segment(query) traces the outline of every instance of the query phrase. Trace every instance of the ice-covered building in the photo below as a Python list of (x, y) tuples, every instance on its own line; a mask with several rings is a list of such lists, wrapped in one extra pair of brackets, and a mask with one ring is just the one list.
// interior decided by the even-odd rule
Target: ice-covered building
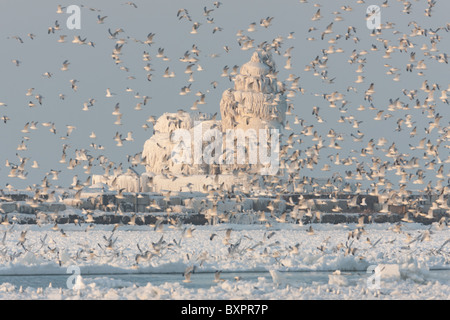
[(270, 167), (273, 173), (275, 165), (271, 160), (278, 161), (278, 154), (274, 153), (275, 149), (271, 142), (280, 138), (272, 132), (281, 132), (284, 127), (287, 105), (286, 99), (282, 90), (283, 85), (277, 81), (275, 64), (270, 53), (263, 51), (255, 51), (249, 61), (240, 67), (240, 71), (234, 79), (234, 87), (224, 91), (220, 103), (221, 120), (217, 120), (209, 114), (186, 112), (181, 110), (176, 113), (164, 113), (155, 123), (153, 136), (144, 143), (142, 157), (146, 172), (140, 178), (127, 172), (127, 178), (114, 180), (116, 184), (128, 190), (128, 186), (133, 186), (133, 191), (138, 182), (128, 182), (132, 179), (139, 180), (141, 191), (159, 191), (163, 190), (182, 191), (205, 191), (205, 185), (221, 185), (229, 188), (241, 184), (245, 189), (249, 179), (243, 173), (259, 173), (261, 169)]

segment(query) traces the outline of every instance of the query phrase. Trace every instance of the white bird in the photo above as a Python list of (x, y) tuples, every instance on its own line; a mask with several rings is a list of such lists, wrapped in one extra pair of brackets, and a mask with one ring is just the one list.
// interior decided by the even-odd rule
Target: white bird
[(256, 23), (254, 22), (250, 24), (247, 30), (249, 32), (253, 32), (255, 31)]
[(66, 42), (65, 37), (66, 39), (67, 35), (60, 35), (58, 41), (56, 42), (61, 43), (62, 43)]
[(106, 90), (106, 97), (111, 97), (117, 94), (114, 93), (111, 93), (110, 89), (108, 87)]
[(322, 9), (318, 9), (317, 11), (313, 16), (311, 20), (314, 21), (318, 20), (322, 18), (320, 11)]
[(87, 38), (83, 39), (82, 40), (80, 36), (74, 36), (74, 40), (73, 38), (72, 43), (79, 44), (85, 44), (85, 42)]
[(220, 277), (221, 271), (217, 270), (215, 273), (214, 282), (222, 282), (226, 280), (221, 278)]
[(71, 64), (67, 61), (69, 60), (65, 60), (63, 63), (63, 66), (61, 68), (62, 71), (67, 71), (68, 69), (68, 65)]
[(132, 132), (131, 131), (127, 133), (127, 137), (124, 139), (127, 141), (134, 141), (134, 138), (132, 136)]
[(97, 17), (98, 20), (97, 21), (98, 24), (103, 24), (105, 19), (108, 17), (106, 16), (101, 17), (99, 14)]
[(197, 31), (201, 24), (197, 22), (196, 21), (193, 25), (190, 33), (192, 34), (196, 34), (199, 32)]
[(361, 206), (367, 206), (366, 199), (365, 197), (361, 199), (360, 207)]
[(60, 6), (62, 5), (57, 5), (57, 9), (56, 13), (60, 14), (65, 13), (64, 10), (66, 7)]
[(284, 68), (288, 70), (292, 69), (291, 58), (291, 56), (289, 56), (284, 67)]
[(193, 236), (192, 232), (196, 229), (194, 228), (185, 228), (183, 231), (183, 237), (188, 238), (192, 238)]
[(133, 8), (137, 8), (137, 5), (133, 2), (129, 1), (124, 4), (126, 4), (135, 7)]

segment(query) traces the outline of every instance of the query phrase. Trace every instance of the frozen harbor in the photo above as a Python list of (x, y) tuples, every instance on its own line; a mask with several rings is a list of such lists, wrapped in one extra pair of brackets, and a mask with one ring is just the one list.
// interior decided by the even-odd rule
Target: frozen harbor
[[(1, 244), (0, 295), (1, 299), (273, 299), (413, 299), (448, 299), (450, 292), (450, 234), (448, 226), (435, 223), (429, 226), (414, 223), (357, 225), (353, 224), (316, 224), (300, 225), (275, 223), (270, 227), (255, 225), (221, 224), (213, 226), (200, 226), (186, 225), (178, 229), (166, 225), (157, 233), (152, 226), (108, 225), (59, 225), (57, 230), (53, 225), (2, 225), (3, 240)], [(188, 269), (193, 270), (188, 283), (184, 275)], [(376, 273), (369, 271), (378, 266), (384, 266)], [(374, 282), (376, 275), (380, 282)]]
[(283, 1), (282, 5), (272, 0), (244, 1), (98, 1), (88, 4), (55, 3), (51, 1), (2, 1), (0, 47), (0, 299), (100, 300), (104, 299), (203, 300), (260, 299), (444, 299), (450, 298), (450, 142), (448, 62), (449, 0), (384, 1), (375, 6), (364, 1)]

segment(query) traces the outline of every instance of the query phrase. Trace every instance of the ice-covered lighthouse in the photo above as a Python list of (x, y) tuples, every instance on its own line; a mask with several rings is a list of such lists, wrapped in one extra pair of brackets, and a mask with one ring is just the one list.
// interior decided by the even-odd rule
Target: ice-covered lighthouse
[[(221, 121), (208, 114), (180, 111), (176, 113), (164, 113), (155, 123), (153, 136), (145, 142), (141, 156), (145, 165), (145, 173), (140, 176), (139, 191), (205, 191), (205, 186), (221, 185), (225, 187), (232, 187), (240, 184), (244, 189), (250, 175), (262, 173), (261, 169), (269, 168), (275, 173), (278, 159), (277, 151), (274, 144), (280, 137), (273, 132), (281, 133), (284, 127), (287, 105), (286, 99), (282, 89), (283, 84), (277, 81), (275, 64), (270, 53), (262, 50), (254, 52), (250, 60), (241, 66), (240, 71), (234, 78), (234, 87), (224, 91), (220, 103)], [(118, 188), (124, 188), (131, 192), (129, 179), (119, 177), (115, 180)], [(133, 176), (131, 171), (123, 175)], [(123, 180), (126, 185), (119, 185)]]

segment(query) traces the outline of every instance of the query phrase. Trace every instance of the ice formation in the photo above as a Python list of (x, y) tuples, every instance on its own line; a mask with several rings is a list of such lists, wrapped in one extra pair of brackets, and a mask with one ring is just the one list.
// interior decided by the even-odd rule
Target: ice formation
[(134, 172), (128, 169), (125, 173), (117, 175), (106, 176), (104, 175), (92, 175), (92, 182), (91, 189), (101, 189), (124, 190), (127, 192), (148, 192), (152, 191), (149, 184), (154, 176), (150, 173), (144, 173), (139, 175)]
[[(245, 133), (252, 129), (258, 137), (260, 130), (276, 129), (282, 130), (284, 126), (287, 104), (283, 91), (279, 89), (279, 83), (276, 78), (276, 69), (270, 53), (263, 51), (258, 51), (253, 54), (250, 61), (241, 66), (240, 72), (234, 79), (235, 84), (234, 89), (224, 90), (220, 104), (221, 120), (212, 120), (211, 116), (202, 114), (193, 114), (182, 111), (175, 113), (165, 113), (157, 121), (154, 127), (155, 133), (144, 145), (142, 156), (146, 165), (146, 172), (158, 175), (164, 174), (177, 175), (230, 174), (238, 168), (253, 173), (259, 166), (249, 166), (248, 161), (242, 165), (223, 163), (206, 164), (208, 163), (188, 165), (184, 163), (175, 163), (171, 156), (177, 143), (172, 140), (171, 135), (176, 129), (184, 129), (189, 130), (194, 138), (195, 125), (202, 125), (202, 132), (215, 128), (226, 136), (227, 130), (242, 129)], [(223, 149), (226, 153), (230, 147), (225, 145), (225, 139), (223, 139)]]
[(220, 129), (220, 121), (213, 120), (211, 115), (200, 113), (194, 114), (180, 111), (177, 113), (164, 113), (157, 121), (154, 127), (155, 132), (153, 136), (145, 142), (143, 149), (142, 156), (146, 165), (146, 172), (158, 175), (168, 173), (175, 175), (189, 175), (203, 173), (209, 173), (209, 166), (200, 164), (191, 166), (185, 163), (173, 161), (172, 155), (175, 147), (178, 143), (171, 138), (171, 134), (177, 129), (184, 129), (189, 131), (192, 137), (196, 126), (202, 126), (202, 132), (210, 128), (216, 126)]
[[(160, 186), (154, 186), (151, 191), (158, 191), (164, 184), (164, 190), (172, 189), (178, 191), (183, 188), (178, 183), (161, 183), (165, 179), (174, 181), (173, 177), (192, 177), (190, 184), (190, 189), (201, 191), (209, 177), (221, 174), (223, 183), (231, 185), (242, 183), (243, 186), (247, 179), (241, 175), (237, 178), (236, 170), (249, 174), (255, 173), (268, 164), (261, 164), (262, 155), (261, 151), (254, 157), (256, 153), (250, 146), (250, 138), (271, 137), (263, 141), (269, 154), (273, 153), (270, 144), (273, 130), (281, 133), (284, 127), (287, 105), (287, 100), (284, 95), (283, 84), (277, 81), (275, 64), (270, 53), (265, 51), (256, 51), (248, 62), (243, 65), (234, 80), (234, 87), (224, 91), (220, 103), (221, 120), (216, 120), (215, 116), (198, 112), (194, 113), (180, 110), (176, 113), (165, 113), (159, 117), (154, 125), (154, 135), (145, 142), (141, 156), (145, 167), (145, 173), (142, 177), (138, 177), (130, 171), (118, 176), (109, 177), (99, 176), (94, 178), (93, 184), (101, 183), (118, 190), (123, 189), (127, 192), (146, 192), (150, 180), (159, 182)], [(202, 161), (196, 162), (198, 153), (194, 153), (197, 147), (193, 142), (200, 142), (202, 152), (213, 144), (217, 139), (222, 139), (213, 146), (220, 144), (221, 158), (215, 158), (217, 153), (215, 148), (210, 154), (214, 161), (205, 161), (204, 153), (202, 153)], [(183, 144), (189, 145), (189, 151), (179, 152), (180, 140), (174, 139), (174, 134), (180, 129), (188, 132), (191, 138), (187, 140), (183, 140)], [(215, 138), (206, 139), (195, 134), (199, 131), (203, 133), (208, 132), (216, 134)], [(233, 161), (239, 157), (238, 148), (244, 152), (245, 161)], [(234, 130), (235, 136), (227, 142), (227, 134)], [(244, 140), (239, 140), (237, 134), (245, 133)], [(261, 148), (262, 143), (259, 139), (253, 146), (257, 145)], [(191, 160), (186, 163), (185, 157)], [(180, 157), (176, 159), (175, 153)], [(226, 158), (231, 153), (231, 158)], [(177, 161), (181, 157), (183, 161)], [(256, 165), (254, 159), (258, 161)]]

